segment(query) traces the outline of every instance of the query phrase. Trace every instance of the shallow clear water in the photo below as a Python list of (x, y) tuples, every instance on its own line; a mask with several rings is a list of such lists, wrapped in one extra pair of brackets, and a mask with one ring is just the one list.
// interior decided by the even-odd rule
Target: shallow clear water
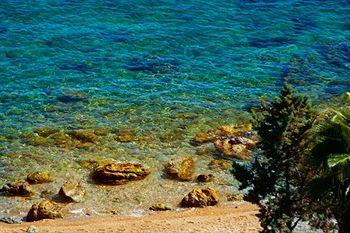
[[(140, 201), (145, 209), (150, 202), (167, 197), (163, 196), (172, 190), (178, 199), (196, 183), (178, 183), (162, 178), (162, 166), (171, 157), (187, 154), (193, 155), (197, 162), (197, 172), (206, 172), (212, 156), (202, 157), (196, 155), (197, 148), (190, 145), (189, 141), (197, 132), (248, 118), (246, 110), (256, 105), (260, 95), (272, 96), (276, 94), (285, 81), (293, 83), (297, 88), (308, 93), (317, 102), (347, 91), (350, 85), (350, 1), (293, 1), (261, 0), (229, 1), (123, 0), (107, 1), (39, 0), (35, 1), (17, 0), (1, 0), (0, 5), (0, 118), (1, 138), (0, 184), (23, 176), (30, 171), (40, 169), (49, 169), (55, 172), (57, 179), (52, 188), (56, 190), (65, 178), (86, 179), (88, 173), (79, 167), (77, 161), (94, 156), (111, 157), (124, 161), (140, 161), (152, 167), (155, 172), (148, 181), (139, 182), (142, 202), (136, 194), (129, 198), (135, 201), (121, 201), (117, 209), (134, 210)], [(36, 146), (27, 145), (19, 136), (23, 132), (30, 132), (35, 128), (43, 126), (57, 127), (63, 130), (105, 127), (114, 129), (127, 128), (135, 130), (137, 135), (154, 137), (156, 141), (149, 143), (119, 143), (104, 137), (102, 144), (86, 150)], [(214, 175), (226, 181), (212, 184), (224, 192), (235, 190), (235, 183), (228, 171), (216, 171)], [(1, 209), (12, 209), (19, 201), (25, 210), (35, 200), (26, 201), (1, 197), (0, 204)], [(134, 189), (136, 185), (123, 187), (123, 192), (113, 190), (119, 198)], [(145, 196), (155, 196), (155, 191), (147, 187), (161, 183), (156, 196), (150, 201), (144, 200)], [(107, 195), (95, 195), (86, 205), (94, 206), (94, 202)], [(92, 193), (96, 191), (92, 184), (88, 186)]]

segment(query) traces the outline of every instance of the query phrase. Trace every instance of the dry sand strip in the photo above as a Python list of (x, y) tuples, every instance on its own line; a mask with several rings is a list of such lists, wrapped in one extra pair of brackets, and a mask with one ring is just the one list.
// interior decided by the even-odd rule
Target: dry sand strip
[(258, 232), (259, 228), (259, 221), (256, 215), (258, 211), (257, 206), (244, 202), (239, 203), (233, 203), (217, 207), (210, 207), (194, 209), (190, 209), (182, 212), (166, 211), (168, 212), (157, 212), (157, 213), (140, 217), (122, 216), (94, 217), (79, 219), (45, 220), (33, 223), (26, 223), (9, 225), (7, 224), (0, 224), (0, 233), (25, 233), (29, 226), (34, 225), (39, 231), (39, 233), (108, 233), (112, 232), (125, 233), (167, 233), (192, 232), (229, 233)]

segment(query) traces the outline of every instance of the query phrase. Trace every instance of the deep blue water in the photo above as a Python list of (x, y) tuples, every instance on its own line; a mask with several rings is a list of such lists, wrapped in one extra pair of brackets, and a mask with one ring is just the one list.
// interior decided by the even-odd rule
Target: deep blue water
[(182, 1), (170, 0), (90, 0), (86, 1), (70, 0), (1, 0), (0, 6), (0, 127), (4, 131), (24, 129), (40, 125), (63, 125), (72, 127), (88, 120), (92, 124), (133, 124), (145, 120), (151, 128), (164, 124), (163, 119), (175, 117), (176, 113), (193, 112), (196, 118), (206, 114), (214, 117), (232, 109), (246, 109), (256, 104), (259, 96), (276, 94), (285, 81), (289, 81), (316, 100), (323, 100), (348, 90), (350, 85), (350, 2), (343, 0), (332, 1), (272, 0), (211, 0), (207, 1), (191, 0)]

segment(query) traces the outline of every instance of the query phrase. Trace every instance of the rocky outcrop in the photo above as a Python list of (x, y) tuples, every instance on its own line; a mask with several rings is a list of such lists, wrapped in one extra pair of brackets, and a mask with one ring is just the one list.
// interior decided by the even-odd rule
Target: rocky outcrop
[(55, 202), (50, 200), (46, 200), (41, 202), (40, 202), (33, 205), (29, 211), (26, 220), (29, 222), (36, 221), (44, 219), (50, 219), (63, 218), (62, 208)]
[(167, 175), (172, 178), (175, 179), (182, 181), (188, 181), (192, 180), (195, 168), (195, 164), (194, 160), (190, 157), (183, 157), (185, 158), (173, 159), (167, 164), (167, 165), (165, 169)]
[(53, 181), (53, 176), (48, 172), (43, 171), (41, 172), (35, 172), (31, 173), (28, 175), (26, 180), (31, 184), (35, 184), (48, 183)]
[(3, 186), (0, 190), (2, 192), (8, 195), (19, 196), (30, 196), (34, 195), (34, 192), (30, 186), (28, 182), (24, 181), (19, 181), (12, 183), (8, 183)]
[(111, 161), (102, 161), (94, 170), (92, 176), (94, 180), (100, 183), (106, 183), (118, 185), (126, 183), (132, 181), (139, 180), (143, 179), (151, 173), (151, 169), (143, 167), (144, 166), (140, 164), (128, 163), (122, 163)]
[(182, 199), (181, 204), (182, 207), (198, 207), (213, 206), (218, 204), (219, 200), (218, 196), (215, 190), (209, 187), (204, 189), (196, 188), (195, 188), (188, 194)]
[(85, 190), (81, 184), (82, 183), (76, 183), (68, 181), (66, 183), (65, 182), (61, 188), (60, 187), (59, 194), (60, 200), (63, 202), (81, 202), (84, 200), (85, 192), (86, 194)]

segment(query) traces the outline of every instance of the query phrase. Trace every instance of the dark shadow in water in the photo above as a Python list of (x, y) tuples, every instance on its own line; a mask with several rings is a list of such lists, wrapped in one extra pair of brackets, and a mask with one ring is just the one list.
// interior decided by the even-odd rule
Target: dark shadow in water
[(324, 61), (328, 63), (330, 65), (335, 66), (339, 68), (346, 69), (350, 69), (350, 58), (350, 43), (346, 42), (341, 42), (341, 43), (329, 45), (319, 45), (315, 46), (316, 51), (323, 57)]
[(312, 20), (309, 16), (305, 15), (301, 15), (299, 16), (293, 17), (290, 19), (293, 23), (294, 25), (294, 30), (298, 33), (302, 33), (303, 31), (307, 31), (311, 30), (316, 27), (316, 25), (314, 21), (312, 21)]
[(136, 39), (134, 35), (130, 32), (127, 30), (117, 30), (119, 31), (114, 31), (104, 32), (100, 33), (100, 37), (110, 42), (117, 43), (127, 43), (135, 40)]
[(3, 26), (0, 25), (0, 34), (4, 34), (8, 32), (8, 31), (7, 27)]
[(86, 74), (89, 73), (98, 71), (99, 70), (95, 67), (82, 62), (83, 63), (70, 63), (62, 64), (58, 66), (60, 70), (71, 71), (78, 71)]
[(286, 36), (286, 37), (265, 38), (263, 38), (252, 39), (248, 42), (249, 44), (249, 46), (259, 48), (274, 47), (278, 47), (286, 45), (291, 44), (293, 43), (293, 39), (290, 38)]
[(142, 72), (150, 72), (155, 74), (159, 74), (170, 73), (176, 71), (178, 71), (179, 66), (179, 62), (174, 59), (165, 57), (155, 56), (146, 55), (146, 56), (139, 57), (131, 59), (125, 66), (126, 69), (131, 71)]
[(283, 65), (282, 68), (280, 75), (276, 81), (276, 86), (281, 87), (286, 83), (292, 84), (298, 86), (307, 86), (316, 82), (319, 82), (320, 80), (315, 78), (315, 77), (314, 73), (310, 67), (311, 64), (308, 63), (307, 59), (298, 56), (294, 56), (289, 62), (289, 63)]

